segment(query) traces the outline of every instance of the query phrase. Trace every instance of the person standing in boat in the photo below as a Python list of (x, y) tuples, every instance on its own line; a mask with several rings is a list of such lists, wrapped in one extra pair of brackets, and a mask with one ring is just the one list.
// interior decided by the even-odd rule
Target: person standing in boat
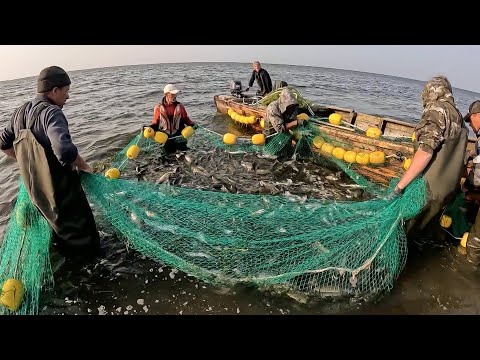
[(464, 160), (468, 138), (468, 131), (462, 116), (455, 103), (450, 82), (445, 76), (436, 76), (427, 82), (421, 95), (423, 102), (423, 111), (420, 121), (415, 127), (413, 134), (415, 153), (410, 166), (404, 174), (389, 197), (391, 198), (401, 195), (406, 187), (418, 176), (423, 174), (428, 186), (429, 196), (426, 205), (419, 215), (409, 221), (406, 226), (407, 235), (427, 229), (431, 223), (437, 219), (442, 208), (454, 198), (459, 189), (459, 185), (464, 169)]
[[(465, 116), (464, 121), (470, 124), (477, 138), (474, 150), (467, 152), (465, 162), (466, 163), (473, 159), (473, 167), (467, 169), (467, 176), (461, 191), (468, 192), (480, 193), (480, 100), (476, 100), (470, 105), (468, 114)], [(469, 232), (466, 242), (466, 248), (467, 260), (476, 265), (480, 265), (480, 212), (478, 210), (475, 221)]]
[(100, 254), (99, 237), (91, 208), (82, 187), (79, 171), (93, 173), (92, 169), (85, 161), (72, 141), (69, 131), (68, 122), (62, 110), (69, 96), (71, 82), (67, 73), (59, 66), (51, 66), (42, 70), (37, 79), (37, 97), (32, 101), (28, 101), (14, 111), (11, 121), (4, 129), (0, 136), (1, 150), (8, 156), (16, 160), (26, 189), (30, 199), (52, 228), (52, 243), (56, 244), (58, 252), (65, 257), (77, 257), (81, 260), (91, 259)]
[(168, 135), (169, 139), (165, 144), (165, 152), (170, 153), (174, 152), (177, 150), (187, 150), (187, 141), (181, 135), (181, 131), (187, 126), (192, 126), (195, 130), (198, 126), (190, 119), (183, 104), (177, 101), (177, 94), (181, 91), (172, 84), (167, 84), (164, 88), (164, 96), (159, 104), (154, 107), (154, 113), (151, 126), (155, 131), (163, 131)]
[(247, 91), (252, 87), (255, 79), (259, 87), (259, 90), (257, 90), (257, 95), (264, 97), (266, 95), (271, 92), (273, 88), (271, 79), (269, 73), (265, 69), (261, 67), (260, 61), (255, 61), (253, 64), (253, 71), (250, 79), (248, 83), (248, 87), (244, 90)]
[(279, 133), (287, 132), (292, 128), (303, 123), (302, 119), (297, 121), (296, 117), (299, 107), (299, 103), (288, 88), (284, 88), (280, 93), (279, 98), (268, 105), (266, 109), (264, 133), (267, 137), (275, 132)]

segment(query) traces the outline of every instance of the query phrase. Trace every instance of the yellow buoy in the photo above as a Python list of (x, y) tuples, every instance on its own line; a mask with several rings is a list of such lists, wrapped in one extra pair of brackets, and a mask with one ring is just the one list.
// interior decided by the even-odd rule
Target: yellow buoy
[(23, 285), (21, 281), (15, 279), (9, 278), (4, 284), (2, 288), (2, 292), (0, 298), (1, 304), (11, 311), (16, 311), (20, 307), (23, 295)]
[(265, 135), (263, 134), (256, 134), (252, 136), (252, 143), (255, 145), (264, 145), (265, 143)]
[(262, 118), (261, 117), (260, 124), (261, 128), (264, 128), (265, 126), (265, 120)]
[(322, 137), (318, 136), (317, 136), (313, 139), (313, 143), (316, 148), (321, 149), (322, 145), (326, 142), (325, 141)]
[(346, 162), (353, 163), (356, 161), (357, 153), (353, 151), (346, 151), (344, 155), (344, 159)]
[(413, 143), (416, 139), (415, 131), (414, 133), (413, 131), (411, 138), (411, 139)]
[(376, 151), (371, 153), (370, 152), (369, 159), (370, 163), (375, 164), (383, 164), (385, 161), (385, 153), (381, 151)]
[(136, 159), (140, 151), (140, 147), (139, 146), (134, 144), (135, 145), (130, 146), (130, 147), (127, 151), (127, 152), (126, 156), (130, 159)]
[(324, 152), (331, 154), (334, 148), (334, 146), (328, 143), (324, 143), (321, 147), (321, 150)]
[(410, 167), (412, 160), (411, 158), (408, 158), (404, 160), (403, 164), (403, 168), (406, 170), (408, 170), (409, 166)]
[(236, 143), (237, 139), (236, 135), (229, 133), (225, 133), (223, 139), (224, 143), (228, 145), (232, 145)]
[(162, 144), (164, 144), (168, 139), (168, 135), (165, 133), (161, 131), (159, 131), (155, 133), (155, 135), (154, 140), (159, 143)]
[(251, 124), (255, 124), (257, 119), (256, 118), (256, 117), (252, 115), (253, 116), (248, 116), (247, 119), (248, 124), (253, 125)]
[(371, 127), (367, 129), (366, 134), (367, 137), (376, 138), (380, 138), (382, 134), (381, 130), (375, 127)]
[(329, 122), (332, 124), (336, 125), (340, 125), (342, 122), (342, 115), (337, 113), (331, 113), (329, 117)]
[(452, 224), (452, 218), (450, 216), (446, 215), (442, 215), (442, 217), (440, 219), (440, 223), (441, 227), (445, 228), (449, 228)]
[(147, 138), (153, 138), (155, 135), (155, 131), (150, 127), (146, 127), (143, 132), (144, 137)]
[(181, 132), (182, 136), (186, 139), (187, 139), (193, 135), (195, 131), (192, 126), (186, 126)]
[(307, 114), (303, 113), (299, 114), (296, 117), (297, 120), (308, 120), (309, 118), (309, 116)]
[(467, 243), (468, 235), (469, 237), (469, 232), (465, 232), (460, 242), (460, 245), (465, 248)]
[(369, 154), (365, 153), (358, 153), (355, 160), (356, 162), (362, 165), (366, 165), (369, 164)]
[(106, 171), (105, 176), (106, 178), (111, 179), (116, 179), (120, 177), (120, 173), (119, 169), (115, 168), (110, 168), (110, 169)]
[(343, 160), (346, 150), (340, 147), (335, 147), (332, 152), (332, 155), (336, 158), (340, 160)]

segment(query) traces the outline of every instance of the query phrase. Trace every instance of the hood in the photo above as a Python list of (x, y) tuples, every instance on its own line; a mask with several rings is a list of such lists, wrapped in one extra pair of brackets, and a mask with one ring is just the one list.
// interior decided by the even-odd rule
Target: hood
[(286, 88), (281, 91), (278, 101), (278, 105), (281, 112), (283, 114), (286, 110), (289, 105), (294, 105), (292, 104), (298, 105), (298, 103), (296, 99), (292, 93)]
[(447, 78), (443, 76), (436, 76), (431, 80), (427, 82), (421, 95), (423, 102), (424, 107), (437, 101), (445, 101), (449, 102), (453, 104), (454, 102), (451, 85)]

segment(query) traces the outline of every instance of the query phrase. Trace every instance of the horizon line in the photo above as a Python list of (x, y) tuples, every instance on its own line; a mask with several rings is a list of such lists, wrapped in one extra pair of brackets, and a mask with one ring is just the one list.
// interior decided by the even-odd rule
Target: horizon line
[[(85, 68), (72, 70), (68, 70), (68, 72), (72, 72), (93, 70), (102, 69), (122, 67), (135, 66), (149, 65), (170, 64), (209, 64), (213, 63), (217, 64), (221, 63), (236, 64), (252, 64), (249, 62), (223, 61), (220, 62), (216, 61), (183, 61), (181, 62), (169, 62), (147, 63), (116, 65), (103, 66), (90, 68)], [(402, 79), (420, 82), (426, 82), (429, 80), (422, 80), (404, 77), (402, 76), (365, 71), (348, 69), (347, 69), (319, 66), (314, 65), (294, 64), (272, 63), (265, 62), (261, 62), (261, 64), (276, 65), (291, 66), (308, 67), (335, 70), (347, 71), (368, 74), (385, 76)], [(26, 76), (12, 79), (0, 80), (0, 83), (10, 81), (20, 80), (38, 76), (39, 75), (29, 75), (31, 76)], [(480, 90), (479, 92), (458, 87), (453, 86), (451, 87), (460, 90), (477, 94), (480, 94)], [(441, 73), (436, 75), (442, 75)]]

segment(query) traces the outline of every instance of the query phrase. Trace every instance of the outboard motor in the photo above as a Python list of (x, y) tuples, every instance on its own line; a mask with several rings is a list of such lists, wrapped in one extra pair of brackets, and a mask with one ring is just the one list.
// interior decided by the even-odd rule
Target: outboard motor
[(234, 81), (230, 81), (230, 91), (231, 95), (238, 97), (244, 97), (244, 95), (242, 93), (243, 90), (242, 87), (241, 81), (236, 80)]

